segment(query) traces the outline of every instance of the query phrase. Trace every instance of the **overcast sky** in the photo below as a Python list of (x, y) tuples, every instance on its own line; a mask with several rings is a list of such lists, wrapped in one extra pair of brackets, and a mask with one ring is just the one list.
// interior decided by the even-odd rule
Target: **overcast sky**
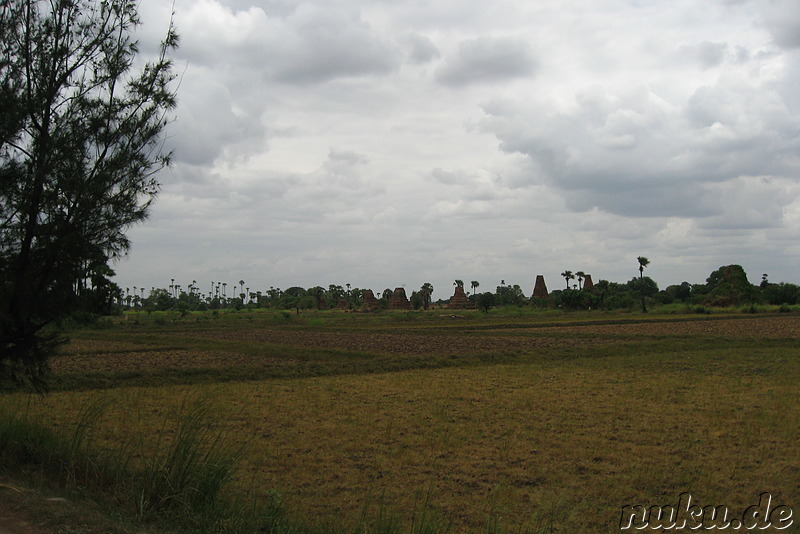
[[(771, 281), (800, 282), (800, 2), (794, 0), (357, 0), (176, 0), (174, 20), (182, 39), (174, 58), (182, 77), (168, 143), (175, 153), (174, 168), (160, 174), (162, 190), (147, 222), (129, 231), (133, 245), (128, 257), (115, 265), (121, 287), (167, 287), (171, 279), (210, 288), (212, 281), (245, 282), (251, 290), (337, 284), (377, 290), (402, 286), (409, 292), (431, 281), (435, 298), (449, 298), (454, 279), (480, 282), (479, 291), (491, 290), (502, 281), (520, 285), (529, 296), (537, 274), (544, 274), (550, 290), (563, 287), (562, 270), (584, 271), (599, 279), (623, 282), (638, 274), (637, 255), (652, 260), (647, 272), (662, 288), (684, 280), (698, 284), (722, 264), (741, 263), (754, 284), (767, 272)], [(141, 0), (141, 49), (146, 55), (165, 32), (170, 13), (169, 1)]]

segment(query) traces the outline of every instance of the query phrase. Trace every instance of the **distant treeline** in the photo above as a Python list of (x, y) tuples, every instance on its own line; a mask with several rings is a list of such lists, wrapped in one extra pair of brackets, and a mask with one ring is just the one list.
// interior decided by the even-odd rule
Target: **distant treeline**
[[(438, 293), (446, 293), (446, 297), (432, 298), (434, 287), (427, 282), (418, 290), (412, 291), (408, 299), (413, 309), (447, 306), (456, 286), (464, 288), (468, 301), (477, 308), (487, 309), (500, 306), (532, 306), (538, 308), (586, 309), (635, 309), (643, 300), (650, 306), (684, 303), (688, 305), (721, 307), (752, 304), (795, 305), (800, 299), (800, 286), (789, 283), (770, 283), (765, 273), (759, 285), (752, 285), (741, 265), (727, 265), (714, 270), (703, 285), (684, 282), (661, 289), (651, 277), (640, 276), (623, 283), (600, 280), (587, 287), (577, 284), (569, 287), (571, 271), (565, 271), (566, 288), (550, 290), (543, 296), (526, 295), (520, 285), (502, 282), (493, 291), (479, 292), (479, 282), (473, 281), (467, 286), (460, 280)], [(98, 311), (105, 311), (130, 309), (152, 311), (199, 311), (234, 308), (311, 309), (363, 309), (365, 293), (372, 293), (375, 299), (368, 298), (369, 309), (388, 309), (393, 290), (388, 288), (377, 294), (361, 288), (331, 284), (327, 287), (317, 286), (306, 288), (296, 286), (285, 289), (270, 287), (264, 291), (252, 291), (243, 280), (230, 284), (219, 282), (213, 283), (204, 290), (194, 281), (186, 286), (175, 284), (173, 279), (168, 288), (115, 288), (112, 292), (105, 286), (104, 293), (108, 300)]]

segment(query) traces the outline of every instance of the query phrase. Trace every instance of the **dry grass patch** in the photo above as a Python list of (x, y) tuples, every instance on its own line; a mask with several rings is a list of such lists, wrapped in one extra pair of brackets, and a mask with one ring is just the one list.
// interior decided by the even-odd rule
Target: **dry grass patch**
[[(95, 439), (109, 447), (126, 435), (154, 443), (164, 427), (163, 418), (178, 412), (187, 398), (203, 397), (214, 405), (219, 424), (233, 444), (247, 446), (237, 486), (264, 496), (277, 488), (293, 512), (308, 519), (354, 522), (365, 509), (372, 514), (383, 504), (409, 517), (427, 493), (435, 510), (453, 522), (455, 532), (481, 530), (492, 516), (508, 527), (552, 524), (555, 532), (617, 532), (621, 505), (672, 503), (685, 490), (707, 504), (726, 504), (737, 511), (757, 502), (758, 493), (769, 490), (782, 503), (800, 507), (800, 391), (797, 353), (772, 350), (760, 354), (699, 352), (578, 359), (537, 363), (267, 381), (206, 386), (114, 389), (111, 393), (54, 393), (43, 399), (31, 399), (29, 409), (43, 412), (56, 424), (68, 424), (89, 397), (112, 394), (117, 400), (100, 422)], [(28, 399), (6, 398), (1, 401), (25, 404)]]

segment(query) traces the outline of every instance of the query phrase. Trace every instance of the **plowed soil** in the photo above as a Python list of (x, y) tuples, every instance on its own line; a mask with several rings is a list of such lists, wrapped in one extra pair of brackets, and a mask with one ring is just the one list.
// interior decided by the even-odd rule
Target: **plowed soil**
[(750, 338), (777, 338), (800, 337), (800, 318), (793, 316), (784, 316), (780, 317), (741, 317), (707, 320), (656, 322), (623, 324), (587, 325), (572, 325), (535, 328), (528, 330), (534, 332), (570, 332), (578, 334), (631, 335), (654, 336), (700, 336)]
[(471, 354), (483, 352), (508, 352), (558, 346), (578, 346), (596, 343), (590, 339), (565, 339), (553, 337), (494, 335), (485, 335), (477, 336), (465, 334), (426, 335), (408, 334), (372, 334), (266, 330), (264, 331), (229, 331), (214, 333), (209, 338), (274, 344), (377, 353), (412, 354)]
[(616, 343), (638, 336), (691, 336), (745, 338), (773, 338), (800, 337), (800, 317), (742, 317), (728, 318), (617, 324), (568, 324), (556, 326), (537, 326), (475, 331), (463, 330), (432, 335), (381, 333), (352, 333), (270, 329), (242, 329), (191, 333), (192, 337), (220, 341), (272, 346), (269, 357), (251, 351), (239, 352), (235, 350), (172, 350), (144, 348), (129, 341), (74, 340), (67, 348), (67, 355), (52, 359), (52, 368), (56, 373), (73, 374), (144, 373), (162, 369), (170, 370), (278, 365), (291, 365), (292, 357), (275, 357), (275, 346), (298, 347), (361, 352), (370, 354), (423, 355), (466, 355), (482, 353), (504, 354), (535, 351), (558, 347), (576, 347)]

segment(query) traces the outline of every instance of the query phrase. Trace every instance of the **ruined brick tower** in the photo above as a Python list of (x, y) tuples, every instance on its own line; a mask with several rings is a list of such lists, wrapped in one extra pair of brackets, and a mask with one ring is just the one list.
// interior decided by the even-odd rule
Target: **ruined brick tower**
[(531, 298), (548, 298), (548, 293), (547, 289), (543, 275), (538, 275), (537, 274), (533, 291)]
[(370, 288), (364, 291), (362, 298), (362, 307), (366, 310), (374, 310), (378, 308), (378, 302), (374, 295), (373, 291)]
[(457, 309), (473, 308), (474, 307), (473, 303), (469, 301), (468, 297), (466, 296), (465, 291), (463, 286), (456, 286), (455, 289), (454, 295), (451, 297), (447, 306), (448, 308)]
[(411, 309), (411, 305), (406, 295), (404, 288), (400, 287), (395, 288), (389, 301), (389, 309), (393, 309), (406, 310)]
[(584, 277), (582, 289), (587, 292), (594, 293), (594, 285), (590, 274), (586, 274)]

